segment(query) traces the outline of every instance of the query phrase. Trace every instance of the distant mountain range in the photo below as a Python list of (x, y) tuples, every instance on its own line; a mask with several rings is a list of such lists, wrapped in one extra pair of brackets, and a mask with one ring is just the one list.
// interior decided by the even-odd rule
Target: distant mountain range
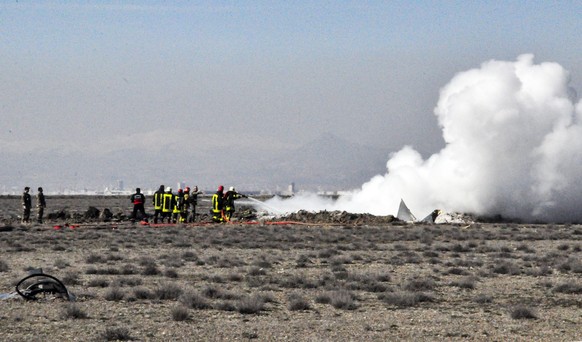
[(253, 145), (248, 143), (240, 144), (234, 139), (231, 147), (223, 145), (216, 149), (193, 145), (173, 146), (153, 151), (135, 147), (124, 148), (106, 153), (63, 152), (59, 150), (13, 154), (0, 151), (4, 169), (0, 176), (0, 193), (28, 185), (34, 188), (41, 185), (47, 189), (102, 189), (106, 186), (115, 186), (118, 180), (123, 180), (127, 187), (139, 186), (145, 189), (156, 188), (160, 184), (175, 186), (179, 180), (191, 185), (197, 184), (204, 189), (212, 189), (219, 184), (227, 186), (234, 185), (243, 190), (272, 190), (283, 189), (293, 182), (299, 190), (320, 190), (331, 191), (357, 188), (376, 174), (385, 174), (389, 154), (395, 150), (388, 147), (373, 147), (356, 144), (331, 134), (324, 134), (319, 138), (305, 144), (298, 148), (265, 146), (261, 144)]

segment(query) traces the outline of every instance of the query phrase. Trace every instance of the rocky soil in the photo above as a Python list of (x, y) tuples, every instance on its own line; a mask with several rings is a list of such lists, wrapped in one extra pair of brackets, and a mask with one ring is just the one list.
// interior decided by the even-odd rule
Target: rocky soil
[[(0, 197), (0, 214), (0, 293), (12, 293), (18, 281), (37, 268), (60, 279), (77, 298), (74, 303), (48, 294), (30, 302), (19, 298), (0, 300), (0, 340), (18, 341), (209, 340), (305, 341), (392, 340), (573, 341), (582, 339), (582, 261), (582, 226), (499, 223), (461, 225), (407, 224), (385, 217), (380, 218), (346, 213), (321, 213), (313, 217), (307, 212), (272, 221), (251, 219), (253, 213), (242, 207), (239, 221), (227, 224), (209, 224), (203, 215), (197, 224), (156, 227), (130, 223), (124, 220), (131, 207), (127, 198), (48, 198), (49, 213), (64, 210), (70, 216), (39, 224), (21, 225), (16, 217), (19, 213), (19, 198)], [(89, 207), (109, 209), (120, 218), (105, 222), (83, 216)]]

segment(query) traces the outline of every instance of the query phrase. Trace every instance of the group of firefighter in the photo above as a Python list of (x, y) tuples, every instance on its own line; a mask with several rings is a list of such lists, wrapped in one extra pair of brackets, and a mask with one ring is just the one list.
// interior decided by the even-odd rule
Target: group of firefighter
[[(196, 221), (196, 207), (198, 203), (198, 195), (201, 194), (196, 185), (191, 189), (187, 187), (178, 190), (176, 194), (172, 193), (172, 188), (160, 185), (159, 189), (153, 194), (153, 204), (154, 208), (153, 223), (191, 223)], [(235, 211), (234, 200), (248, 196), (238, 193), (233, 186), (225, 193), (223, 185), (219, 185), (217, 192), (212, 196), (212, 204), (211, 213), (213, 222), (226, 222), (230, 221)], [(137, 188), (135, 193), (131, 196), (130, 200), (134, 205), (132, 216), (134, 222), (140, 211), (143, 218), (147, 217), (144, 207), (145, 201), (145, 195), (141, 193), (141, 189)]]

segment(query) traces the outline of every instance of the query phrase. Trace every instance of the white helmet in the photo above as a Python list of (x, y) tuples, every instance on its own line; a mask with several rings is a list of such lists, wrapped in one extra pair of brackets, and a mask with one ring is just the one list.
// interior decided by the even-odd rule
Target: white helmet
[(171, 187), (167, 187), (166, 190), (166, 192), (171, 193), (172, 192), (172, 188)]
[(235, 191), (235, 189), (232, 185), (229, 189), (229, 191)]

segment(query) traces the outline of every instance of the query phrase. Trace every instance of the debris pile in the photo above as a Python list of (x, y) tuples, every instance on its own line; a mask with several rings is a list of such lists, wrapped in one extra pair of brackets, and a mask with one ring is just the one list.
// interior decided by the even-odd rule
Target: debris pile
[(383, 224), (392, 223), (398, 221), (393, 215), (381, 216), (375, 216), (371, 214), (361, 214), (351, 213), (344, 211), (328, 211), (312, 212), (305, 210), (302, 210), (277, 219), (283, 220), (296, 221), (309, 223), (328, 224), (347, 224), (351, 225), (372, 224)]

